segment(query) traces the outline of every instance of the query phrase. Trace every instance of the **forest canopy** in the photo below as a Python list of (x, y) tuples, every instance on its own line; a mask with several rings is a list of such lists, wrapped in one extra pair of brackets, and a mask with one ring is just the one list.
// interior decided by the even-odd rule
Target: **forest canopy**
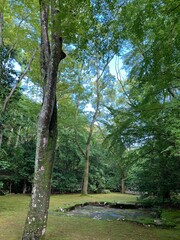
[[(60, 64), (57, 74), (56, 98), (57, 102), (57, 127), (58, 131), (51, 192), (56, 193), (92, 192), (100, 193), (106, 190), (124, 192), (128, 190), (139, 192), (147, 196), (153, 196), (162, 201), (173, 198), (180, 192), (180, 163), (179, 154), (180, 150), (179, 95), (179, 78), (180, 40), (179, 36), (180, 28), (179, 20), (180, 6), (176, 0), (136, 0), (126, 1), (114, 0), (80, 1), (74, 0), (69, 3), (68, 1), (59, 1), (55, 19), (49, 18), (48, 28), (50, 51), (53, 51), (53, 34), (59, 32), (63, 41), (63, 51), (67, 56)], [(40, 23), (40, 10), (38, 1), (23, 1), (1, 0), (0, 7), (0, 154), (0, 193), (31, 193), (35, 162), (37, 121), (43, 100), (46, 86), (42, 79), (42, 45), (40, 44), (42, 35)], [(126, 72), (126, 77), (122, 72), (123, 68)], [(122, 61), (122, 65), (117, 64)]]

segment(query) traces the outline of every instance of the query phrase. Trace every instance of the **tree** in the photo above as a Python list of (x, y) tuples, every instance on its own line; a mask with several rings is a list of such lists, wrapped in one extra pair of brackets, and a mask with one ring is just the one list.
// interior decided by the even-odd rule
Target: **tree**
[[(121, 13), (118, 18), (122, 27), (118, 29), (122, 36), (124, 44), (124, 63), (128, 72), (128, 79), (126, 82), (129, 87), (123, 90), (128, 100), (128, 105), (124, 105), (116, 111), (115, 121), (116, 129), (116, 134), (120, 139), (124, 138), (129, 139), (130, 147), (135, 146), (139, 149), (140, 156), (137, 158), (142, 160), (143, 167), (141, 173), (142, 181), (138, 178), (142, 190), (148, 191), (147, 187), (156, 195), (164, 199), (170, 197), (170, 191), (174, 192), (178, 191), (177, 182), (171, 184), (174, 173), (178, 182), (179, 178), (176, 169), (178, 165), (179, 134), (177, 116), (179, 113), (179, 86), (178, 82), (179, 76), (178, 60), (179, 56), (179, 39), (177, 35), (179, 28), (178, 22), (180, 5), (175, 0), (169, 1), (165, 0), (161, 1), (138, 1), (134, 0), (126, 3), (121, 9)], [(162, 181), (165, 175), (170, 176)], [(151, 164), (152, 168), (145, 168)], [(165, 168), (168, 164), (169, 168)], [(159, 171), (159, 179), (157, 176)]]
[[(108, 134), (105, 139), (104, 142), (105, 146), (108, 148), (109, 152), (109, 157), (111, 160), (111, 164), (116, 171), (115, 172), (119, 180), (118, 189), (120, 192), (124, 194), (126, 189), (126, 185), (125, 183), (128, 179), (129, 172), (132, 168), (136, 161), (136, 152), (132, 145), (132, 141), (130, 144), (129, 139), (130, 138), (118, 130), (122, 127), (121, 126), (115, 117), (113, 124), (109, 124), (108, 129)], [(120, 114), (122, 113), (118, 113), (118, 119)], [(116, 112), (115, 109), (114, 112)]]
[[(87, 138), (85, 147), (84, 148), (79, 144), (76, 132), (76, 141), (79, 148), (83, 156), (84, 160), (84, 172), (82, 188), (82, 194), (88, 194), (89, 171), (90, 159), (90, 155), (91, 143), (93, 135), (93, 131), (95, 126), (95, 123), (98, 117), (100, 110), (100, 106), (102, 97), (101, 96), (101, 92), (104, 88), (103, 83), (104, 74), (108, 64), (109, 64), (111, 58), (108, 56), (104, 56), (103, 60), (102, 61), (98, 61), (98, 54), (97, 56), (95, 52), (95, 57), (94, 61), (95, 61), (94, 65), (90, 65), (90, 73), (92, 70), (92, 77), (96, 77), (95, 78), (94, 80), (90, 79), (91, 83), (92, 98), (92, 102), (90, 104), (92, 103), (94, 108), (94, 112), (91, 112), (91, 116), (89, 119), (89, 126)], [(79, 97), (78, 95), (77, 102), (77, 108), (79, 108)], [(98, 43), (95, 43), (95, 47), (96, 45)], [(96, 48), (93, 50), (96, 51)]]
[[(58, 5), (55, 0), (52, 1), (40, 0), (41, 31), (41, 67), (42, 79), (44, 86), (44, 94), (42, 107), (39, 116), (37, 130), (36, 161), (35, 159), (35, 173), (33, 186), (33, 190), (30, 208), (27, 218), (22, 239), (24, 240), (35, 239), (44, 239), (45, 235), (48, 215), (49, 202), (51, 189), (51, 181), (55, 150), (56, 146), (57, 132), (57, 113), (56, 94), (56, 90), (58, 67), (61, 60), (65, 58), (65, 54), (62, 50), (62, 41), (60, 25), (60, 10)], [(51, 43), (49, 37), (49, 30), (51, 33)], [(48, 21), (51, 21), (51, 29), (48, 22)]]
[(86, 127), (87, 125), (87, 120), (85, 116), (80, 112), (76, 117), (78, 120), (76, 124), (74, 120), (75, 118), (76, 108), (75, 104), (71, 98), (70, 94), (67, 94), (68, 89), (62, 90), (63, 86), (60, 82), (61, 88), (61, 97), (58, 98), (58, 136), (56, 152), (56, 159), (53, 172), (52, 185), (52, 192), (61, 193), (80, 192), (81, 190), (83, 170), (83, 158), (81, 153), (79, 150), (75, 140), (75, 123), (76, 125), (76, 129), (79, 141), (81, 145), (85, 144), (85, 141), (87, 133)]
[(3, 143), (1, 147), (0, 156), (1, 175), (0, 179), (3, 183), (3, 191), (11, 193), (11, 192), (20, 193), (27, 191), (30, 192), (31, 188), (33, 172), (34, 167), (35, 145), (36, 127), (37, 115), (40, 109), (40, 105), (21, 95), (21, 98), (16, 100), (14, 97), (16, 97), (15, 93), (7, 113), (4, 127), (4, 134)]
[[(4, 126), (3, 121), (6, 115), (8, 115), (8, 109), (9, 105), (13, 102), (13, 98), (16, 99), (17, 93), (19, 90), (20, 84), (29, 71), (36, 54), (37, 49), (35, 48), (32, 52), (32, 48), (30, 51), (30, 55), (22, 58), (20, 56), (20, 52), (23, 51), (24, 44), (21, 45), (21, 49), (15, 47), (20, 40), (18, 37), (18, 33), (15, 37), (9, 37), (9, 31), (7, 32), (7, 28), (8, 24), (11, 24), (11, 27), (14, 28), (14, 32), (21, 32), (21, 42), (25, 35), (26, 36), (23, 32), (21, 24), (24, 20), (20, 13), (16, 14), (16, 20), (9, 17), (8, 10), (9, 12), (11, 7), (16, 12), (16, 4), (18, 3), (13, 3), (9, 1), (2, 0), (0, 11), (0, 74), (1, 78), (0, 82), (3, 87), (1, 90), (0, 115), (2, 123), (0, 125), (0, 148), (2, 143), (3, 137)], [(21, 64), (22, 70), (19, 74), (15, 69), (14, 62), (18, 62)], [(15, 26), (12, 23), (13, 19), (16, 23), (20, 23)], [(31, 47), (33, 47), (32, 45), (31, 43)]]

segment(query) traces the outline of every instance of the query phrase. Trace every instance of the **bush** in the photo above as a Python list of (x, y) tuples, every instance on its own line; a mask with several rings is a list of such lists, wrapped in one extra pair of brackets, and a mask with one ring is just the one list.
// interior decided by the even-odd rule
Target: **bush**
[(178, 196), (174, 196), (168, 199), (165, 199), (161, 197), (155, 196), (141, 195), (139, 199), (137, 200), (140, 202), (144, 205), (149, 207), (164, 206), (170, 206), (176, 208), (180, 208), (180, 198)]
[(108, 194), (112, 192), (111, 191), (107, 189), (106, 189), (102, 190), (103, 195), (104, 194)]
[(54, 174), (52, 182), (52, 191), (56, 193), (74, 193), (79, 192), (81, 191), (81, 187), (79, 182), (75, 175), (68, 174), (64, 175), (64, 176), (61, 174)]

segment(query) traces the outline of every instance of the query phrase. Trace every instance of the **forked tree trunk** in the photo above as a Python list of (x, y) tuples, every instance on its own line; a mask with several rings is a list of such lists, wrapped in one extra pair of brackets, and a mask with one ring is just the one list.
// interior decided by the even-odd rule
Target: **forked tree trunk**
[[(57, 15), (58, 13), (56, 4), (57, 0), (40, 0), (41, 24), (41, 67), (42, 77), (44, 84), (44, 95), (42, 108), (39, 117), (37, 131), (36, 157), (35, 164), (35, 171), (33, 188), (31, 202), (25, 225), (24, 231), (22, 239), (25, 240), (40, 240), (45, 239), (45, 235), (47, 223), (51, 186), (51, 179), (56, 146), (57, 132), (57, 119), (56, 88), (58, 67), (60, 62), (65, 56), (65, 54), (62, 50), (62, 39), (57, 28), (59, 25), (57, 22)], [(48, 28), (49, 8), (51, 4), (51, 38), (52, 36), (51, 47), (48, 35), (49, 30)]]
[(57, 123), (56, 125), (57, 114), (56, 103), (54, 103), (54, 108), (50, 124), (46, 125), (44, 121), (44, 114), (46, 115), (43, 109), (42, 110), (39, 117), (37, 141), (36, 157), (35, 170), (35, 174), (32, 195), (31, 203), (29, 212), (26, 220), (24, 232), (22, 240), (44, 239), (46, 228), (48, 215), (49, 201), (51, 188), (50, 188), (54, 157), (56, 144), (57, 130)]

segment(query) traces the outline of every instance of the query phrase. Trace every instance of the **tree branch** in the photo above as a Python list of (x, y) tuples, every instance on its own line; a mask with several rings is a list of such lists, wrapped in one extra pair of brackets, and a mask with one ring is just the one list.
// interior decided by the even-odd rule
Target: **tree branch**
[(120, 84), (122, 88), (123, 92), (127, 98), (129, 102), (129, 103), (130, 106), (134, 106), (134, 104), (132, 100), (130, 98), (129, 93), (128, 95), (123, 84), (121, 80), (120, 71), (119, 72), (119, 67), (117, 67), (117, 63), (116, 62), (115, 67), (116, 75), (117, 79)]
[(176, 98), (176, 94), (174, 92), (171, 88), (168, 88), (168, 91), (173, 98)]
[(16, 83), (11, 90), (9, 94), (6, 98), (3, 105), (2, 112), (3, 114), (6, 111), (9, 101), (16, 89), (18, 85), (26, 75), (27, 73), (30, 69), (32, 63), (35, 57), (35, 55), (37, 51), (37, 49), (35, 49), (29, 62), (26, 67), (24, 71), (19, 77), (19, 78), (16, 82)]

